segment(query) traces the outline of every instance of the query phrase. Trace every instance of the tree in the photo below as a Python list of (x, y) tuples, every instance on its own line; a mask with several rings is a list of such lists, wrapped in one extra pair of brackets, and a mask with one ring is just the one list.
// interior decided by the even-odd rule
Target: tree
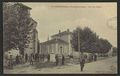
[(72, 45), (76, 52), (77, 50), (78, 52), (78, 31), (80, 35), (79, 34), (80, 38), (79, 36), (80, 40), (79, 38), (80, 42), (80, 51), (82, 52), (97, 53), (104, 53), (108, 52), (111, 47), (111, 45), (107, 40), (103, 39), (99, 39), (99, 37), (100, 36), (96, 35), (97, 34), (93, 32), (90, 28), (86, 27), (83, 29), (81, 29), (80, 27), (78, 28), (77, 29), (73, 31), (72, 36), (72, 40), (71, 41)]
[(98, 53), (106, 53), (110, 50), (112, 46), (109, 42), (108, 40), (101, 38), (100, 38), (97, 43), (97, 47), (99, 48), (98, 51)]
[(3, 32), (4, 30), (3, 35), (3, 50), (8, 50), (17, 46), (18, 41), (15, 35), (17, 35), (19, 34), (16, 34), (17, 32), (16, 28), (18, 24), (15, 17), (16, 14), (13, 6), (6, 3), (4, 3), (3, 6)]
[(31, 37), (27, 36), (30, 34), (30, 30), (31, 31), (33, 26), (32, 26), (33, 24), (31, 22), (32, 18), (29, 17), (28, 10), (21, 7), (18, 5), (22, 5), (21, 3), (17, 3), (12, 5), (9, 5), (9, 3), (4, 3), (3, 6), (3, 31), (4, 29), (3, 37), (4, 39), (3, 40), (4, 50), (8, 50), (12, 48), (17, 48), (17, 46), (20, 50), (21, 54), (24, 54), (24, 48), (28, 46), (26, 45), (30, 42), (29, 39)]

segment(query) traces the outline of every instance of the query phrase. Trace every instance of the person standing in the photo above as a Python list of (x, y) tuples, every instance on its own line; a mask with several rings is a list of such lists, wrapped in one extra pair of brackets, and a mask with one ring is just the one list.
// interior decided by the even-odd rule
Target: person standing
[(9, 66), (8, 64), (9, 68), (9, 69), (13, 69), (13, 59), (11, 54), (9, 60)]
[(17, 53), (16, 60), (16, 64), (19, 64), (19, 57)]
[(64, 65), (65, 58), (63, 54), (62, 57), (62, 65)]
[(36, 63), (37, 61), (37, 53), (36, 52), (34, 56), (35, 58), (34, 59)]
[(28, 54), (26, 52), (25, 57), (25, 62), (29, 61), (28, 60)]
[(39, 54), (39, 61), (41, 64), (42, 61), (41, 54)]
[(22, 64), (22, 55), (19, 55), (20, 64)]
[(29, 56), (29, 61), (31, 65), (32, 60), (31, 57), (31, 53)]
[(56, 61), (56, 65), (58, 65), (58, 55), (56, 53), (55, 57)]
[(85, 65), (85, 54), (84, 56), (83, 52), (81, 52), (80, 57), (80, 67), (82, 72), (83, 70), (83, 69)]
[(94, 57), (94, 61), (97, 61), (97, 55), (95, 53)]
[(41, 62), (44, 62), (44, 56), (45, 55), (41, 54)]
[(45, 55), (43, 53), (43, 63), (45, 59)]
[(48, 54), (47, 57), (48, 63), (50, 60), (50, 54)]
[(39, 53), (37, 53), (37, 62), (39, 62)]
[(36, 65), (39, 61), (39, 54), (37, 53), (35, 53), (35, 59)]
[(34, 65), (33, 64), (33, 54), (31, 54), (29, 60), (30, 58), (30, 64)]

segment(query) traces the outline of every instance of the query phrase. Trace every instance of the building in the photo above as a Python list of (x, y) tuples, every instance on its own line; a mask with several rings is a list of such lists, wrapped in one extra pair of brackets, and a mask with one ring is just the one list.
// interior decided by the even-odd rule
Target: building
[(40, 43), (40, 53), (43, 54), (48, 54), (52, 53), (55, 54), (59, 54), (70, 55), (71, 54), (73, 50), (71, 46), (71, 41), (70, 43), (71, 39), (71, 36), (72, 34), (69, 30), (68, 28), (67, 30), (62, 32), (59, 30), (59, 33), (51, 36), (51, 40), (47, 40), (46, 42)]
[(34, 28), (33, 35), (33, 41), (34, 39), (33, 44), (33, 46), (34, 50), (33, 48), (34, 52), (33, 50), (34, 53), (38, 53), (39, 49), (38, 51), (38, 40), (39, 42), (38, 37), (38, 31), (35, 29)]
[(37, 23), (37, 22), (32, 19), (31, 20), (31, 24), (29, 25), (32, 25), (32, 31), (31, 29), (30, 34), (27, 35), (30, 37), (29, 41), (30, 41), (27, 48), (25, 48), (24, 54), (26, 54), (30, 55), (32, 53), (37, 53), (38, 51), (38, 33), (36, 29)]

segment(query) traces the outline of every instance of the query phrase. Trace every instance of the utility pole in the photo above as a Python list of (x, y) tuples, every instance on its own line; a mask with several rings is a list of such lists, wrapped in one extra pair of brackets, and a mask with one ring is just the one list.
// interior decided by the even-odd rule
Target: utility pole
[[(79, 32), (80, 32), (78, 27), (78, 46), (79, 56), (79, 63), (80, 61), (80, 33)], [(80, 67), (81, 67), (81, 66), (80, 65)]]
[(80, 37), (79, 28), (78, 30), (78, 49), (80, 55)]

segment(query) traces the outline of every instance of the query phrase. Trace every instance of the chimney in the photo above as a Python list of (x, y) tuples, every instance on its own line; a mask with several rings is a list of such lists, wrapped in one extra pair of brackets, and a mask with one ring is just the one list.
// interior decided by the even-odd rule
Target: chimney
[(61, 37), (61, 30), (59, 30), (59, 37)]

